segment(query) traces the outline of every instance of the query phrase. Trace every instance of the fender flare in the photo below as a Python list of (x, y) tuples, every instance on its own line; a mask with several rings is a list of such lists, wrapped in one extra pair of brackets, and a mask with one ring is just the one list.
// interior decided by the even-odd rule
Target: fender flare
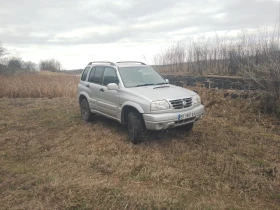
[(140, 113), (143, 114), (144, 112), (144, 111), (140, 105), (134, 102), (128, 101), (124, 103), (121, 108), (120, 113), (121, 114), (120, 119), (121, 124), (125, 124), (125, 121), (123, 113), (124, 113), (124, 107), (129, 106), (129, 107), (133, 107), (135, 109)]
[(88, 101), (90, 97), (89, 96), (85, 91), (81, 91), (83, 92), (80, 92), (78, 97), (79, 103), (80, 101), (80, 97), (83, 96), (84, 96)]
[(122, 112), (124, 107), (126, 106), (130, 106), (138, 110), (139, 113), (143, 114), (144, 112), (144, 111), (140, 105), (136, 103), (131, 101), (129, 101), (125, 102), (122, 106), (121, 111)]

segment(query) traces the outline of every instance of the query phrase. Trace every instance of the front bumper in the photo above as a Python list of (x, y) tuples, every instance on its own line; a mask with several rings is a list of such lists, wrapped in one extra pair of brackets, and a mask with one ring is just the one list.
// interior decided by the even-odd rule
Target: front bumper
[[(185, 111), (180, 111), (173, 113), (152, 114), (143, 114), (144, 121), (147, 129), (150, 130), (162, 130), (180, 126), (187, 124), (192, 123), (202, 118), (202, 116), (204, 112), (204, 105), (200, 105), (192, 109)], [(190, 114), (188, 113), (193, 113), (195, 114), (191, 117), (186, 119), (180, 120), (178, 119), (178, 115), (185, 114)]]

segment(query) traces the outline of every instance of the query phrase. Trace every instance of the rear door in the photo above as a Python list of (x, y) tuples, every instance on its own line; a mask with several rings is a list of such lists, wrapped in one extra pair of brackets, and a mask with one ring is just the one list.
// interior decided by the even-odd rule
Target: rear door
[(108, 90), (106, 86), (110, 83), (114, 83), (119, 84), (119, 79), (117, 75), (116, 70), (115, 68), (105, 66), (104, 70), (104, 74), (102, 84), (102, 88), (100, 88), (99, 92), (100, 96), (98, 101), (98, 105), (99, 111), (114, 118), (118, 118), (117, 112), (118, 114), (119, 96), (119, 92), (115, 90)]
[(87, 81), (88, 75), (90, 68), (90, 66), (86, 67), (82, 73), (80, 81), (78, 87), (78, 93), (85, 92), (89, 95), (90, 95), (90, 91), (88, 87), (88, 83)]
[(90, 108), (96, 111), (100, 111), (98, 106), (98, 102), (100, 95), (100, 89), (102, 88), (102, 84), (104, 71), (104, 67), (102, 66), (96, 66), (92, 68), (88, 78), (90, 93)]

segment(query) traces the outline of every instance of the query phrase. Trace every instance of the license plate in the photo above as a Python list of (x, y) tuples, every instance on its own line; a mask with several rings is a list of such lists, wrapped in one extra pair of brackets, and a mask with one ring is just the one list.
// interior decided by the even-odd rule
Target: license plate
[(188, 113), (186, 114), (178, 114), (178, 120), (181, 120), (193, 117), (195, 116), (195, 113)]

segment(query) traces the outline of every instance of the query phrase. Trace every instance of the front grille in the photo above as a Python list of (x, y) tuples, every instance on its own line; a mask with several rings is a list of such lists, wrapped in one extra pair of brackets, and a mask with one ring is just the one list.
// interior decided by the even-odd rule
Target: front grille
[(170, 102), (172, 105), (174, 109), (180, 109), (187, 108), (192, 106), (192, 98), (183, 98), (185, 99), (170, 100)]

